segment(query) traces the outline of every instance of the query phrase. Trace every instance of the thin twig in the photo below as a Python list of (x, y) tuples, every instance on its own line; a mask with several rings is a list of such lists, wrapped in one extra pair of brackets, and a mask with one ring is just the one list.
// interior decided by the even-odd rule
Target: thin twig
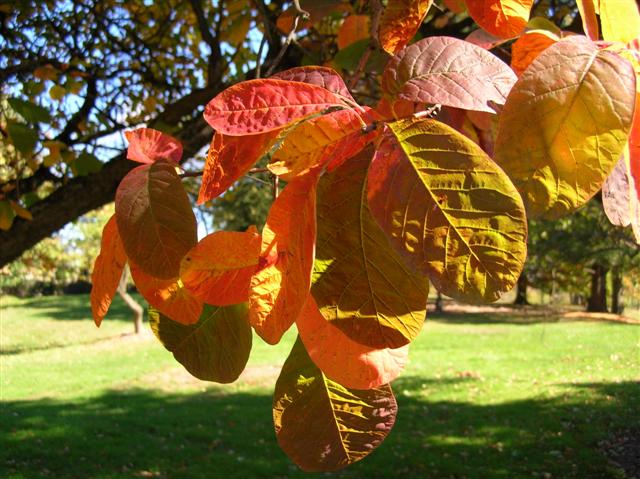
[(371, 27), (370, 32), (371, 34), (369, 44), (367, 49), (359, 60), (356, 70), (351, 77), (348, 85), (349, 89), (353, 89), (356, 85), (360, 78), (372, 53), (379, 48), (378, 34), (380, 19), (382, 14), (383, 8), (382, 4), (380, 0), (371, 0), (370, 4), (371, 6)]
[[(180, 174), (179, 176), (180, 178), (197, 177), (202, 176), (204, 172), (205, 171), (201, 170), (199, 171), (186, 171)], [(246, 174), (267, 173), (271, 171), (267, 168), (251, 168)]]
[(278, 198), (279, 192), (279, 177), (273, 174), (272, 179), (272, 192), (273, 198), (274, 200)]
[(265, 34), (262, 38), (257, 55), (256, 66), (256, 73), (255, 78), (257, 79), (261, 78), (261, 72), (262, 62), (261, 64), (262, 53), (265, 45), (267, 41), (267, 35)]
[(285, 40), (285, 41), (273, 62), (271, 62), (270, 66), (266, 73), (267, 78), (271, 75), (283, 57), (290, 44), (296, 39), (296, 33), (300, 20), (307, 20), (310, 16), (309, 12), (305, 11), (300, 7), (299, 0), (294, 0), (294, 8), (296, 12), (296, 15), (294, 19), (292, 28)]

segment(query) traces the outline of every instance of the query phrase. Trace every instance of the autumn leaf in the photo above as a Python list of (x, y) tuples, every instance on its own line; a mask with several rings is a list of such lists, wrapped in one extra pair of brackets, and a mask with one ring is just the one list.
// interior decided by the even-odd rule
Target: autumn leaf
[(381, 86), (385, 96), (391, 100), (398, 99), (413, 102), (446, 105), (462, 109), (495, 112), (495, 105), (503, 105), (516, 77), (508, 66), (492, 54), (479, 47), (464, 41), (448, 37), (430, 37), (417, 42), (401, 51), (389, 62), (383, 74)]
[(370, 19), (368, 15), (349, 15), (344, 21), (338, 30), (337, 39), (337, 44), (339, 49), (345, 48), (351, 44), (363, 39), (369, 38), (370, 32)]
[(244, 369), (248, 360), (252, 345), (252, 333), (247, 318), (247, 307), (245, 303), (231, 306), (217, 307), (206, 305), (194, 324), (186, 325), (173, 321), (158, 311), (150, 310), (149, 315), (151, 329), (167, 350), (173, 353), (175, 359), (183, 365), (187, 371), (198, 379), (222, 383), (232, 383), (237, 379)]
[(131, 263), (130, 268), (132, 278), (139, 292), (150, 305), (174, 321), (187, 325), (196, 323), (202, 311), (203, 305), (203, 301), (195, 297), (186, 289), (182, 280), (177, 277), (169, 279), (162, 279), (154, 277), (146, 273), (135, 264)]
[(444, 294), (469, 302), (493, 302), (515, 285), (526, 260), (527, 225), (522, 201), (508, 177), (478, 146), (448, 126), (433, 120), (408, 119), (389, 124), (370, 167), (368, 175), (368, 197), (371, 211), (393, 246), (412, 270), (429, 276), (435, 287)]
[(99, 327), (103, 319), (106, 315), (117, 290), (127, 259), (119, 233), (115, 215), (112, 215), (103, 229), (100, 252), (94, 263), (91, 279), (92, 286), (91, 291), (90, 298), (92, 313), (95, 324)]
[(554, 33), (543, 30), (532, 30), (526, 32), (519, 37), (517, 41), (512, 44), (511, 67), (519, 77), (540, 53), (550, 46), (560, 41), (560, 37)]
[(242, 135), (262, 133), (279, 129), (297, 120), (325, 110), (332, 107), (346, 107), (342, 100), (329, 90), (312, 84), (295, 81), (287, 81), (269, 78), (245, 81), (234, 85), (223, 91), (207, 104), (204, 114), (205, 119), (216, 131), (226, 135)]
[(526, 27), (533, 4), (533, 0), (466, 0), (467, 7), (469, 14), (478, 25), (488, 32), (498, 37), (507, 38), (512, 38), (518, 36)]
[(154, 163), (140, 166), (129, 172), (121, 182), (116, 192), (115, 207), (118, 228), (127, 256), (140, 268), (148, 274), (161, 279), (171, 279), (178, 276), (180, 263), (185, 253), (197, 243), (196, 223), (188, 197), (172, 163), (165, 160), (158, 160)]
[(408, 358), (409, 345), (394, 349), (377, 349), (365, 346), (352, 340), (339, 329), (324, 319), (320, 313), (313, 297), (309, 295), (302, 311), (296, 321), (299, 334), (311, 359), (320, 369), (326, 377), (348, 388), (361, 389), (369, 389), (381, 386), (394, 380), (403, 370)]
[(348, 160), (333, 172), (322, 176), (318, 188), (317, 219), (318, 225), (316, 255), (314, 267), (312, 293), (324, 318), (340, 329), (352, 340), (373, 348), (395, 348), (405, 345), (415, 338), (422, 328), (425, 319), (428, 282), (426, 278), (411, 272), (389, 244), (384, 232), (380, 229), (368, 208), (366, 192), (366, 172), (373, 153), (373, 148), (367, 148), (357, 156)]
[(197, 203), (202, 204), (219, 196), (232, 186), (235, 182), (248, 172), (251, 168), (266, 152), (278, 134), (278, 129), (265, 133), (250, 136), (252, 137), (230, 136), (215, 132), (206, 160), (200, 188)]
[(258, 263), (260, 252), (261, 238), (254, 226), (245, 232), (218, 231), (208, 235), (198, 242), (184, 257), (181, 264), (180, 277), (186, 288), (193, 296), (210, 305), (224, 306), (246, 302), (249, 296), (249, 283)]
[(127, 155), (128, 159), (142, 163), (152, 163), (161, 159), (171, 162), (178, 163), (182, 157), (183, 152), (183, 148), (180, 142), (174, 138), (159, 131), (151, 128), (139, 128), (135, 130), (125, 132), (125, 136), (129, 144)]
[(576, 0), (577, 7), (581, 18), (584, 32), (589, 39), (596, 41), (600, 39), (599, 26), (597, 15), (599, 12), (599, 8), (600, 0)]
[(615, 53), (600, 49), (586, 38), (574, 36), (552, 45), (539, 55), (523, 74), (513, 88), (501, 113), (495, 147), (495, 159), (510, 177), (521, 194), (530, 217), (557, 218), (578, 208), (597, 192), (619, 159), (628, 138), (634, 108), (635, 80), (632, 66)]
[(627, 43), (632, 41), (640, 36), (640, 13), (638, 3), (634, 0), (599, 0), (599, 13), (603, 39), (607, 41)]
[(251, 279), (249, 302), (250, 306), (249, 319), (256, 332), (269, 344), (276, 344), (284, 333), (295, 321), (303, 307), (309, 293), (314, 256), (316, 229), (315, 209), (316, 205), (316, 187), (318, 179), (318, 171), (313, 171), (292, 181), (283, 190), (271, 207), (262, 235), (261, 259), (266, 265), (255, 273)]
[(296, 67), (274, 74), (269, 78), (291, 81), (303, 82), (321, 87), (335, 94), (348, 99), (354, 101), (352, 96), (342, 78), (336, 71), (331, 68), (318, 66), (304, 66), (302, 67)]
[(382, 443), (394, 425), (397, 413), (397, 404), (389, 384), (364, 391), (346, 388), (328, 378), (313, 364), (299, 339), (295, 344), (283, 367), (275, 387), (273, 402), (273, 417), (277, 440), (284, 452), (302, 469), (309, 472), (338, 470), (364, 458)]
[(413, 38), (425, 17), (432, 3), (432, 0), (389, 0), (381, 18), (378, 35), (380, 44), (385, 51), (393, 55), (403, 48)]
[(605, 213), (609, 220), (613, 225), (627, 227), (631, 222), (630, 214), (631, 206), (631, 201), (638, 201), (637, 198), (631, 196), (631, 187), (629, 179), (630, 175), (628, 171), (626, 158), (624, 156), (618, 162), (611, 173), (604, 182), (602, 190), (602, 202)]

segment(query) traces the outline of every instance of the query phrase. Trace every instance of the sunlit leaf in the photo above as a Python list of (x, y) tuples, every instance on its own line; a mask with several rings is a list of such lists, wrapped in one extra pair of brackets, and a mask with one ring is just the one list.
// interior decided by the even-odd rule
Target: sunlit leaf
[(382, 77), (382, 88), (385, 95), (391, 99), (395, 99), (432, 104), (441, 104), (469, 110), (495, 112), (495, 105), (503, 105), (507, 96), (516, 79), (511, 69), (494, 55), (479, 47), (464, 41), (448, 37), (428, 37), (400, 51), (389, 63)]
[(469, 302), (494, 301), (514, 286), (523, 267), (526, 256), (527, 225), (522, 202), (513, 184), (500, 168), (474, 143), (444, 124), (433, 120), (408, 119), (389, 124), (368, 173), (370, 210), (394, 247), (412, 269), (428, 275), (436, 288), (444, 294)]
[(338, 31), (337, 38), (337, 44), (339, 49), (342, 49), (355, 42), (370, 37), (370, 19), (368, 15), (349, 15), (344, 21)]
[(278, 130), (246, 137), (227, 136), (220, 133), (215, 134), (208, 152), (197, 203), (202, 204), (221, 195), (239, 179), (248, 172), (251, 168), (267, 150), (271, 143), (278, 135)]
[(316, 229), (315, 209), (316, 205), (316, 187), (318, 179), (318, 172), (311, 172), (306, 175), (295, 179), (286, 186), (271, 207), (262, 235), (261, 260), (265, 265), (251, 277), (250, 298), (250, 321), (257, 333), (267, 342), (271, 344), (277, 343), (283, 334), (295, 321), (303, 307), (309, 292), (314, 256)]
[(518, 40), (512, 45), (511, 66), (514, 71), (517, 75), (521, 75), (524, 71), (537, 57), (541, 53), (547, 48), (561, 40), (558, 36), (553, 33), (543, 30), (532, 30), (526, 32), (518, 38)]
[(249, 283), (258, 263), (260, 252), (261, 238), (254, 226), (245, 232), (217, 231), (203, 238), (186, 254), (181, 264), (180, 277), (188, 291), (197, 298), (208, 304), (222, 306), (247, 302), (249, 295)]
[(602, 187), (602, 201), (604, 210), (606, 215), (612, 224), (619, 226), (628, 226), (631, 222), (630, 213), (631, 201), (637, 201), (637, 198), (632, 198), (626, 159), (623, 157), (618, 162), (611, 173), (607, 178)]
[(394, 349), (376, 349), (362, 345), (352, 340), (339, 329), (326, 320), (320, 313), (313, 297), (310, 294), (303, 309), (296, 322), (300, 336), (312, 360), (328, 378), (348, 388), (361, 389), (370, 389), (393, 381), (403, 369), (408, 359), (409, 345)]
[(527, 24), (533, 3), (533, 0), (466, 0), (467, 8), (470, 15), (479, 26), (493, 35), (504, 38), (510, 38), (515, 37), (523, 31)]
[(261, 133), (279, 129), (294, 121), (336, 106), (344, 106), (341, 99), (327, 89), (307, 83), (269, 78), (246, 81), (233, 85), (222, 92), (207, 104), (204, 114), (206, 121), (218, 132), (228, 135), (240, 135)]
[(296, 67), (274, 74), (271, 78), (289, 81), (295, 81), (312, 84), (326, 89), (336, 94), (353, 100), (352, 96), (342, 78), (336, 71), (328, 67), (314, 66), (305, 66), (303, 67)]
[(495, 160), (509, 175), (523, 197), (529, 216), (556, 218), (581, 206), (598, 191), (620, 157), (627, 140), (634, 108), (635, 80), (632, 66), (613, 52), (599, 49), (585, 37), (570, 37), (547, 48), (527, 69), (513, 88), (501, 114), (495, 148)]
[(576, 0), (577, 7), (582, 20), (583, 29), (587, 37), (595, 41), (600, 39), (598, 19), (596, 14), (599, 13), (599, 8), (600, 0)]
[(221, 383), (230, 383), (235, 381), (245, 368), (252, 345), (252, 333), (247, 318), (247, 307), (245, 303), (231, 306), (215, 307), (206, 304), (196, 324), (184, 325), (173, 321), (157, 311), (151, 310), (149, 314), (150, 325), (154, 333), (162, 343), (186, 369), (191, 374), (199, 379)]
[(95, 324), (99, 327), (106, 314), (116, 293), (127, 259), (118, 230), (115, 215), (108, 220), (104, 228), (102, 234), (100, 254), (96, 258), (91, 277), (92, 288), (90, 297), (92, 313)]
[(173, 320), (186, 325), (193, 324), (197, 322), (203, 307), (203, 301), (194, 297), (185, 287), (181, 279), (177, 277), (169, 279), (163, 279), (157, 278), (146, 273), (136, 265), (131, 263), (130, 268), (132, 278), (139, 292), (150, 305)]
[(318, 234), (312, 293), (324, 318), (339, 328), (354, 341), (375, 348), (395, 348), (405, 345), (415, 338), (421, 329), (425, 318), (428, 283), (426, 278), (410, 272), (402, 260), (394, 251), (369, 211), (366, 195), (366, 171), (373, 154), (372, 148), (367, 148), (357, 156), (348, 160), (332, 173), (323, 175), (319, 183), (317, 211)]
[(288, 456), (304, 471), (331, 471), (343, 468), (364, 458), (382, 443), (394, 425), (397, 413), (397, 404), (389, 385), (385, 385), (364, 391), (348, 389), (325, 377), (310, 359), (302, 343), (298, 339), (284, 365), (275, 387), (273, 403), (273, 417), (278, 443)]
[(636, 0), (599, 0), (599, 13), (603, 39), (607, 41), (616, 41), (626, 43), (640, 37), (640, 13), (638, 4)]
[(141, 163), (152, 163), (160, 159), (163, 159), (171, 162), (178, 163), (182, 157), (183, 151), (182, 144), (174, 138), (157, 130), (149, 128), (139, 128), (135, 130), (124, 132), (129, 144), (127, 152), (127, 158)]
[(180, 264), (183, 257), (197, 242), (196, 223), (189, 200), (173, 163), (161, 159), (154, 163), (140, 166), (129, 172), (121, 182), (116, 193), (115, 208), (119, 231), (128, 257), (138, 266), (148, 274), (161, 279), (170, 279), (178, 276)]
[(403, 48), (413, 37), (416, 33), (427, 13), (432, 3), (432, 0), (389, 0), (381, 18), (378, 35), (380, 43), (383, 49), (389, 53), (394, 54)]

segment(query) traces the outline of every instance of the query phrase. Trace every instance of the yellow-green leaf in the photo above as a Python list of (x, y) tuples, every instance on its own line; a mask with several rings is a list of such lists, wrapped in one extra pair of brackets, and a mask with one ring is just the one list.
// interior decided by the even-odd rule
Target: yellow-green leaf
[(412, 341), (421, 330), (425, 318), (428, 283), (427, 278), (411, 272), (391, 246), (369, 211), (366, 195), (366, 172), (373, 153), (372, 148), (367, 148), (357, 156), (348, 160), (332, 173), (324, 175), (319, 182), (317, 209), (317, 236), (316, 259), (314, 266), (312, 293), (324, 318), (339, 328), (354, 341), (375, 348), (397, 348)]
[(246, 366), (252, 344), (252, 334), (248, 319), (248, 306), (244, 303), (225, 307), (205, 306), (197, 323), (188, 325), (182, 324), (172, 320), (155, 310), (149, 310), (149, 319), (152, 330), (167, 350), (173, 353), (175, 359), (183, 365), (187, 371), (198, 379), (223, 383), (231, 383), (237, 379)]
[(10, 229), (16, 214), (9, 201), (1, 200), (0, 203), (0, 229), (6, 231)]
[(486, 154), (479, 146), (449, 126), (434, 120), (406, 119), (388, 125), (368, 173), (368, 195), (371, 211), (394, 247), (413, 270), (428, 275), (438, 290), (452, 297), (470, 302), (494, 301), (515, 285), (526, 259), (527, 224), (522, 200), (508, 177)]
[(382, 443), (394, 425), (397, 413), (397, 404), (390, 386), (387, 384), (367, 390), (348, 389), (326, 378), (310, 359), (300, 339), (298, 339), (284, 365), (275, 387), (273, 403), (273, 416), (277, 439), (280, 446), (291, 459), (305, 471), (334, 471), (345, 467), (364, 458)]
[(599, 0), (599, 12), (603, 39), (607, 41), (617, 41), (625, 43), (640, 37), (640, 14), (638, 5), (636, 0)]
[(571, 37), (549, 47), (532, 62), (513, 88), (501, 113), (495, 147), (495, 159), (511, 178), (522, 195), (529, 217), (557, 218), (578, 208), (598, 191), (620, 157), (627, 140), (634, 110), (635, 78), (632, 66), (614, 52), (599, 50), (595, 44), (583, 37)]

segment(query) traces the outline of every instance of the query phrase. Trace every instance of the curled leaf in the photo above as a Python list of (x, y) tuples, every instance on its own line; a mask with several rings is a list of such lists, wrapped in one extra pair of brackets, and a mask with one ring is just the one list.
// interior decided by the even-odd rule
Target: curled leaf
[(128, 159), (142, 163), (152, 163), (158, 160), (163, 159), (171, 162), (178, 163), (182, 157), (183, 151), (182, 144), (176, 139), (171, 136), (151, 128), (139, 128), (135, 130), (125, 132), (125, 136), (129, 143), (127, 154)]

